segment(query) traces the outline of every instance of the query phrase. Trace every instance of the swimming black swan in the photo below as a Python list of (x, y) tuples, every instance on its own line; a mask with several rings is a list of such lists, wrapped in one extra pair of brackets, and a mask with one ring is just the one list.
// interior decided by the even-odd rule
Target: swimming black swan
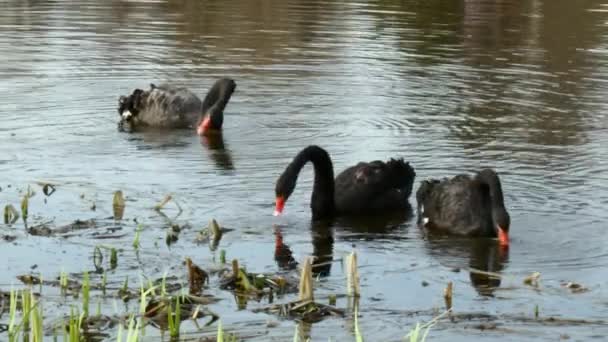
[(418, 217), (418, 222), (431, 230), (436, 230), (447, 233), (459, 235), (489, 237), (497, 237), (502, 246), (508, 246), (509, 240), (508, 234), (510, 223), (510, 218), (504, 205), (503, 193), (498, 175), (494, 170), (484, 169), (472, 177), (465, 175), (458, 175), (450, 179), (421, 181), (421, 185), (416, 194)]
[(322, 147), (311, 145), (300, 151), (277, 180), (275, 189), (276, 197), (276, 203), (275, 216), (282, 214), (285, 203), (294, 190), (299, 173), (305, 164), (310, 161), (314, 167), (314, 185), (310, 204), (313, 220), (330, 218), (337, 215), (362, 214), (372, 214), (382, 212), (409, 208), (408, 198), (411, 194), (415, 175), (414, 169), (402, 159), (392, 159), (387, 162), (379, 161), (374, 161), (367, 163), (361, 162), (354, 166), (347, 168), (334, 179), (333, 165), (329, 155)]
[(163, 128), (189, 128), (196, 127), (197, 134), (202, 135), (215, 131), (221, 130), (223, 122), (223, 112), (236, 87), (235, 81), (228, 78), (223, 78), (216, 81), (202, 102), (196, 95), (187, 89), (166, 85), (157, 86), (151, 83), (149, 90), (135, 89), (130, 96), (120, 96), (118, 111), (121, 118), (119, 125), (121, 129), (133, 129), (138, 126), (145, 126)]

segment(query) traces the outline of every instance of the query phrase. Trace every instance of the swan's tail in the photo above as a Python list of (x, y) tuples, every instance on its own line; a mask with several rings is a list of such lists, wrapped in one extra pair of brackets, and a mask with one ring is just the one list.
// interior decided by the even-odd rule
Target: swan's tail
[(392, 159), (387, 162), (387, 168), (389, 172), (390, 177), (395, 180), (397, 186), (403, 191), (407, 193), (407, 198), (411, 194), (416, 174), (414, 168), (407, 162), (402, 159)]

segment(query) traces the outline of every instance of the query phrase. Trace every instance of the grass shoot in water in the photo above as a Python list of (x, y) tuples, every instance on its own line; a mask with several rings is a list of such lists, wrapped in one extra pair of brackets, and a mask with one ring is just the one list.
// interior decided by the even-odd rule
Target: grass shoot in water
[(99, 271), (103, 270), (103, 264), (102, 266), (103, 260), (103, 255), (99, 246), (95, 246), (93, 256), (93, 260), (95, 269), (99, 272)]
[(117, 251), (115, 248), (111, 248), (110, 253), (111, 251), (110, 260), (110, 267), (111, 269), (115, 269), (117, 266)]
[(29, 290), (27, 291), (22, 291), (21, 293), (22, 307), (22, 321), (21, 325), (24, 332), (28, 331), (30, 329), (29, 324), (30, 323), (29, 316), (29, 312), (31, 309), (32, 305), (31, 301), (32, 297), (30, 295)]
[(24, 222), (27, 221), (29, 205), (29, 190), (28, 188), (28, 193), (25, 194), (21, 202), (21, 211), (22, 217)]
[(60, 274), (60, 281), (59, 279), (60, 286), (60, 290), (62, 295), (65, 295), (67, 291), (68, 285), (68, 281), (67, 274), (63, 269)]
[(83, 284), (82, 288), (83, 300), (83, 315), (88, 318), (89, 310), (90, 288), (90, 282), (89, 275), (87, 271), (85, 271), (83, 275)]
[(9, 320), (8, 333), (10, 342), (16, 341), (19, 331), (20, 325), (16, 325), (17, 303), (18, 298), (20, 294), (18, 290), (11, 289), (10, 293), (9, 314)]
[(133, 244), (134, 249), (138, 250), (140, 246), (140, 241), (139, 243), (140, 237), (140, 232), (143, 228), (143, 224), (139, 224), (136, 229), (135, 234), (134, 240), (132, 246)]
[(356, 342), (364, 342), (364, 340), (359, 327), (358, 318), (358, 309), (356, 305), (354, 315), (354, 325)]
[(104, 296), (106, 295), (107, 279), (107, 274), (104, 270), (104, 272), (102, 276), (102, 281), (101, 285), (102, 295)]
[(43, 325), (43, 311), (39, 301), (36, 301), (34, 294), (30, 292), (32, 306), (30, 309), (31, 331), (31, 335), (33, 338), (33, 342), (42, 342), (44, 338)]
[(179, 337), (179, 333), (181, 322), (181, 310), (180, 305), (179, 296), (176, 296), (175, 299), (176, 305), (175, 310), (175, 314), (173, 314), (171, 305), (170, 300), (167, 306), (168, 319), (169, 331), (171, 338), (175, 338)]

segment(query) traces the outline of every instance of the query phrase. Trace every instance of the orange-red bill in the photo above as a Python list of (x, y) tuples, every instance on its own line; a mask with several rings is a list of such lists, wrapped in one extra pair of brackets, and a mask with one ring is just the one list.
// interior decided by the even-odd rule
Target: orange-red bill
[(497, 227), (499, 244), (502, 246), (508, 246), (509, 244), (509, 239), (508, 232), (507, 232), (503, 229), (501, 227)]
[(197, 134), (200, 135), (204, 135), (209, 129), (211, 125), (211, 122), (210, 115), (207, 115), (199, 125), (197, 128)]
[(281, 196), (277, 196), (275, 210), (273, 214), (274, 216), (278, 216), (281, 215), (284, 208), (285, 202), (285, 198)]

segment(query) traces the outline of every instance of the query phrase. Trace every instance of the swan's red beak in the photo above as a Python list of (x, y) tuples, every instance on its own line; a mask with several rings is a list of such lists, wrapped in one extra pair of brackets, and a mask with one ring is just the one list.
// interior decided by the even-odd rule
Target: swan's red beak
[(497, 226), (498, 238), (500, 246), (504, 247), (508, 247), (509, 245), (509, 239), (508, 232), (507, 232), (502, 228), (499, 226)]
[(197, 128), (197, 134), (200, 135), (205, 135), (208, 131), (210, 129), (211, 123), (210, 115), (206, 115), (202, 122), (201, 122)]
[(285, 202), (285, 198), (282, 196), (277, 196), (276, 199), (276, 205), (275, 210), (273, 214), (273, 216), (277, 216), (281, 215), (284, 208)]

